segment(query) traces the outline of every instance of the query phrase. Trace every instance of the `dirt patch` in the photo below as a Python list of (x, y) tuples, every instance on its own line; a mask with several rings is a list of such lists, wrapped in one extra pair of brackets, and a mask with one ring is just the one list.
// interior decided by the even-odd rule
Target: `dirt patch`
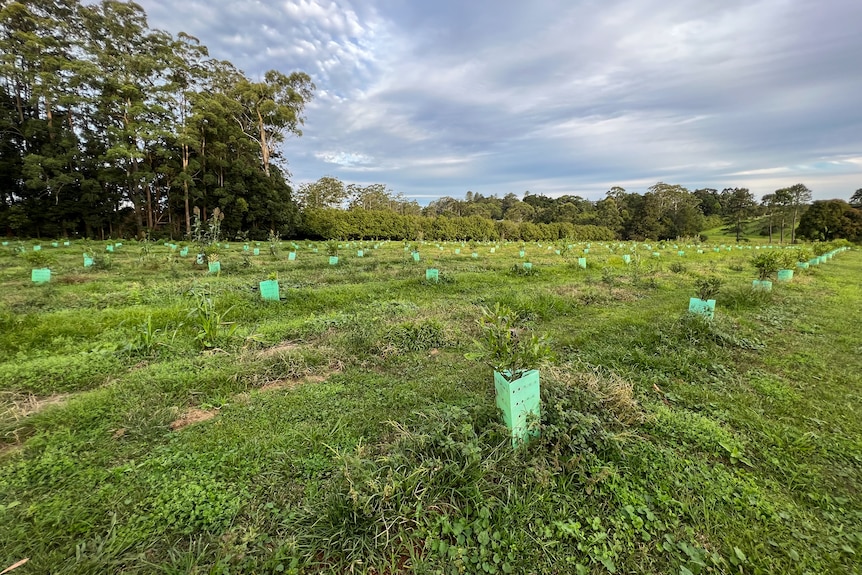
[(259, 391), (265, 392), (281, 390), (289, 390), (298, 387), (305, 379), (282, 379), (278, 380), (272, 381), (260, 387)]
[(318, 374), (307, 375), (301, 378), (281, 379), (272, 381), (265, 384), (258, 389), (263, 392), (282, 390), (292, 390), (302, 385), (311, 384), (322, 383), (329, 379), (334, 374), (339, 373), (341, 369), (337, 368)]
[(179, 430), (193, 424), (209, 420), (213, 418), (218, 414), (218, 410), (204, 410), (197, 408), (192, 408), (183, 413), (181, 417), (171, 423), (170, 428), (175, 431)]

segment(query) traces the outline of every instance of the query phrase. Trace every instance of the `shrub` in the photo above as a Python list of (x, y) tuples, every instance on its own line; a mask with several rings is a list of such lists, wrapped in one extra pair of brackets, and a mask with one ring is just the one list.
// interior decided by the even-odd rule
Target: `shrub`
[(22, 258), (34, 267), (40, 268), (45, 267), (54, 262), (55, 258), (43, 251), (26, 251), (21, 254)]
[(750, 260), (751, 265), (757, 270), (760, 280), (767, 280), (772, 276), (776, 274), (783, 264), (783, 256), (773, 251), (762, 251)]
[(474, 342), (476, 351), (464, 355), (467, 359), (480, 360), (511, 381), (518, 379), (526, 372), (537, 368), (552, 354), (544, 336), (538, 336), (519, 325), (520, 319), (518, 313), (497, 303), (492, 311), (482, 306), (482, 316), (478, 322), (483, 334), (482, 339)]
[(813, 255), (812, 251), (806, 248), (798, 248), (788, 252), (794, 257), (796, 262), (806, 262), (812, 259)]
[(696, 294), (698, 298), (705, 301), (707, 300), (714, 299), (721, 289), (722, 279), (718, 277), (713, 276), (696, 279), (695, 284)]

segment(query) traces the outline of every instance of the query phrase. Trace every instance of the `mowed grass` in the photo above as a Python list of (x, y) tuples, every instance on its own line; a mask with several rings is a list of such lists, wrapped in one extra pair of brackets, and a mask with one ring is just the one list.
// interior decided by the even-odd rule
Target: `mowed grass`
[[(752, 247), (609, 243), (571, 245), (422, 243), (417, 263), (399, 242), (343, 243), (338, 266), (330, 266), (323, 246), (299, 241), (296, 260), (288, 261), (289, 242), (275, 255), (245, 255), (240, 243), (222, 251), (222, 274), (212, 275), (167, 247), (128, 242), (95, 269), (83, 269), (80, 244), (56, 248), (43, 244), (54, 276), (46, 286), (30, 283), (31, 263), (7, 246), (0, 255), (0, 569), (27, 558), (17, 573), (858, 573), (862, 559), (862, 377), (860, 251), (850, 250), (775, 287), (770, 295), (750, 291)], [(542, 438), (514, 452), (495, 408), (491, 373), (463, 357), (477, 333), (479, 306), (498, 302), (520, 311), (528, 327), (551, 336), (554, 358), (543, 370)], [(714, 322), (686, 314), (697, 276), (723, 277)], [(262, 302), (256, 284), (277, 272), (283, 301)], [(425, 281), (426, 267), (440, 269), (439, 284)], [(536, 275), (514, 273), (525, 260), (533, 263)]]

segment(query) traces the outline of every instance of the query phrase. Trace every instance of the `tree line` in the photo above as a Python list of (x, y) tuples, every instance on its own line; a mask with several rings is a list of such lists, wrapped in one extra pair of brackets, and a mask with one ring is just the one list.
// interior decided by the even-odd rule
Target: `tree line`
[[(642, 194), (628, 192), (620, 187), (612, 187), (601, 200), (592, 201), (576, 195), (565, 195), (553, 198), (527, 192), (520, 198), (512, 192), (501, 197), (467, 192), (464, 198), (442, 197), (422, 207), (380, 184), (365, 186), (344, 183), (327, 175), (316, 182), (303, 184), (295, 193), (303, 215), (300, 234), (312, 238), (373, 238), (412, 239), (418, 232), (432, 239), (488, 239), (495, 238), (520, 240), (593, 239), (657, 240), (699, 236), (703, 230), (721, 227), (743, 240), (751, 220), (758, 220), (760, 234), (784, 243), (796, 241), (797, 230), (807, 239), (853, 238), (860, 236), (852, 229), (857, 208), (845, 202), (840, 210), (831, 209), (828, 223), (823, 222), (822, 202), (815, 202), (809, 215), (812, 192), (803, 184), (797, 184), (766, 195), (759, 201), (747, 188), (703, 189), (690, 190), (680, 185), (658, 182)], [(854, 198), (862, 208), (861, 189)]]

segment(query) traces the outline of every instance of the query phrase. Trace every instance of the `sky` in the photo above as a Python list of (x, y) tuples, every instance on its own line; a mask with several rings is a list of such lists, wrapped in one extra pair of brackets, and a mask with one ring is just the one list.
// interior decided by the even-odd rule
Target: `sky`
[(862, 0), (441, 0), (137, 0), (148, 14), (150, 27), (197, 36), (215, 58), (229, 60), (255, 80), (269, 70), (308, 72), (317, 87), (314, 100), (307, 106), (302, 138), (290, 137), (282, 148), (294, 185), (329, 175), (360, 185), (381, 183), (423, 204), (442, 196), (462, 198), (468, 190), (486, 195), (529, 192), (551, 196), (573, 194), (597, 201), (614, 185), (640, 194), (659, 181), (690, 188), (748, 187), (758, 197), (798, 182), (808, 185), (816, 199), (849, 198), (862, 184)]

